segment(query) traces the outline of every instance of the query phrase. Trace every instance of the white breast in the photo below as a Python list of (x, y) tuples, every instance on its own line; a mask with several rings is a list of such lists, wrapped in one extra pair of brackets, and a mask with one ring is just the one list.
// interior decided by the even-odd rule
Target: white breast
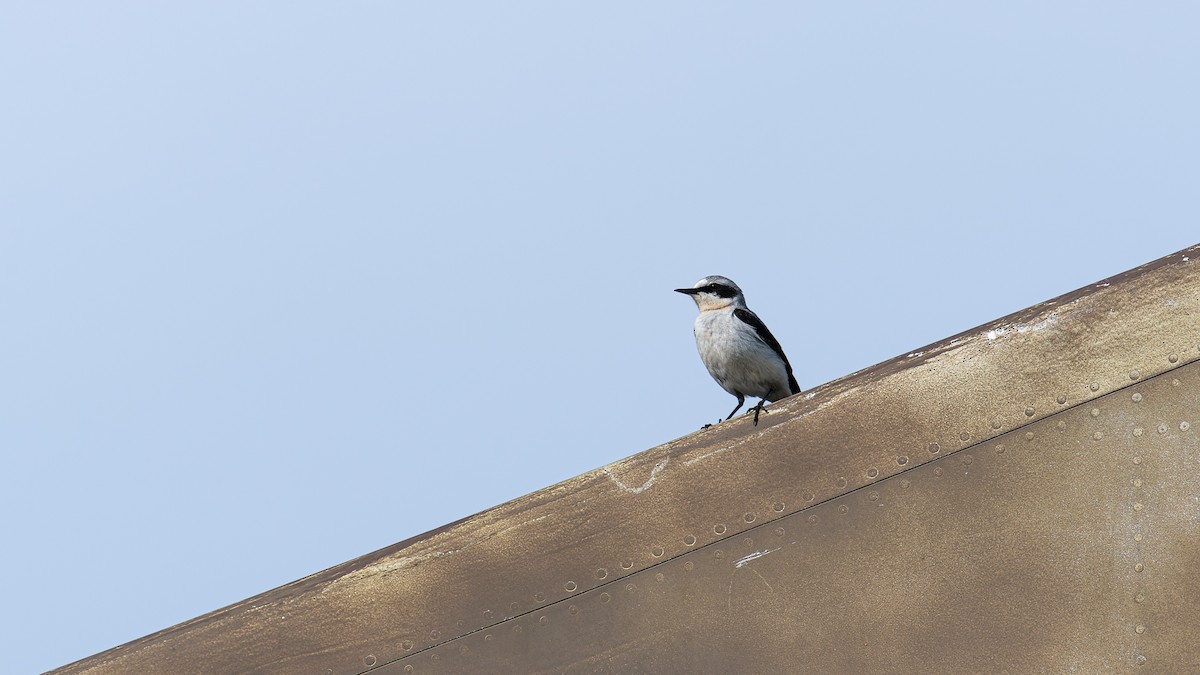
[(784, 363), (775, 352), (758, 338), (754, 329), (733, 316), (733, 307), (703, 312), (697, 317), (694, 327), (698, 351), (712, 377), (729, 393), (777, 400), (790, 394)]

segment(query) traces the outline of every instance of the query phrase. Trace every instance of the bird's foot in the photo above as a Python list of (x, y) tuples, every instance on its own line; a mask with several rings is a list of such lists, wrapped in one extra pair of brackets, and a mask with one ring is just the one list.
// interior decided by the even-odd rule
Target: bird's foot
[(760, 401), (758, 405), (753, 408), (754, 413), (753, 424), (755, 426), (757, 426), (759, 419), (759, 415), (766, 412), (764, 409), (765, 399)]

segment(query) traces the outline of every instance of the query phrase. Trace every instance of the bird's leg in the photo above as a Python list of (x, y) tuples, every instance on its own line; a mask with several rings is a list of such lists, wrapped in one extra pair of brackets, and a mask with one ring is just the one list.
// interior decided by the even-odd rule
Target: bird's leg
[(754, 426), (757, 426), (758, 421), (760, 412), (763, 412), (763, 408), (767, 400), (768, 399), (764, 398), (753, 408), (755, 414), (754, 417)]
[(744, 395), (740, 394), (736, 394), (738, 401), (737, 405), (729, 415), (722, 421), (728, 421), (733, 415), (737, 413), (740, 408), (744, 405), (745, 400)]

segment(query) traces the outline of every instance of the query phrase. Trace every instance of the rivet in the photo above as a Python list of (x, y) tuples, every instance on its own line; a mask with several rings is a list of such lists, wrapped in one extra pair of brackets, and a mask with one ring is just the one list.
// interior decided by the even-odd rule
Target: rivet
[(1178, 362), (1179, 358), (1177, 354), (1173, 353), (1168, 356), (1168, 359), (1170, 363), (1174, 363)]
[(488, 609), (483, 611), (483, 617), (485, 620), (489, 620), (493, 617), (493, 613), (492, 610)]
[(1164, 434), (1167, 432), (1168, 428), (1166, 424), (1164, 423), (1160, 423), (1157, 428), (1157, 429), (1160, 434)]
[(1142, 479), (1140, 478), (1135, 478), (1133, 481), (1133, 485), (1136, 487), (1141, 487), (1142, 485)]
[(810, 502), (814, 501), (815, 497), (815, 495), (811, 493), (806, 493), (803, 498), (805, 502)]
[(1135, 657), (1135, 664), (1139, 666), (1147, 664), (1147, 657), (1140, 654)]
[(973, 457), (969, 455), (965, 455), (962, 460), (964, 464), (969, 465), (973, 463)]
[(410, 664), (409, 664), (405, 666), (404, 670), (406, 673), (410, 673), (414, 672), (414, 666)]
[(908, 462), (908, 457), (906, 456), (899, 456), (896, 461), (898, 465), (902, 466), (907, 464)]
[(901, 488), (906, 488), (910, 487), (911, 483), (911, 481), (907, 479), (902, 479), (901, 484)]
[(608, 603), (611, 599), (610, 594), (606, 592), (602, 592), (600, 596), (601, 603)]
[(1102, 432), (1098, 431), (1093, 433), (1093, 439), (1098, 441), (1102, 440), (1103, 436)]
[(995, 448), (996, 453), (1000, 454), (1004, 453), (1006, 447), (1002, 444), (997, 444)]
[(1141, 457), (1139, 456), (1135, 456), (1132, 461), (1136, 465), (1140, 465), (1142, 461)]
[(636, 589), (636, 585), (632, 583), (627, 583), (625, 586), (625, 590), (628, 592), (632, 592)]
[(655, 580), (660, 582), (664, 580), (665, 578), (664, 574), (660, 572), (655, 574)]
[(724, 524), (718, 524), (714, 526), (714, 533), (720, 535), (725, 533), (727, 528)]
[(1137, 634), (1143, 634), (1146, 630), (1144, 625), (1143, 625), (1138, 624), (1134, 629)]
[(538, 620), (539, 624), (543, 625), (547, 625), (549, 623), (549, 619), (547, 615), (542, 615)]
[(1132, 394), (1131, 398), (1133, 402), (1140, 402), (1143, 400), (1143, 396), (1140, 392), (1136, 392)]
[(750, 523), (754, 522), (756, 518), (756, 513), (748, 512), (744, 514), (743, 518), (746, 523)]
[(997, 430), (1001, 428), (1002, 424), (1001, 420), (997, 418), (993, 420), (991, 424), (992, 428)]
[(876, 501), (880, 498), (878, 493), (873, 491), (869, 493), (868, 498), (872, 501)]
[(774, 531), (775, 535), (778, 536), (783, 536), (785, 533), (785, 529), (782, 527), (777, 527)]
[(578, 607), (575, 605), (570, 605), (568, 609), (568, 610), (571, 615), (575, 615), (578, 614)]
[(1145, 598), (1146, 597), (1142, 594), (1138, 594), (1135, 598), (1135, 602), (1139, 603), (1139, 604), (1144, 602)]
[(465, 655), (469, 652), (469, 647), (465, 644), (459, 647), (460, 654)]
[(742, 542), (744, 546), (748, 547), (752, 547), (754, 544), (753, 539), (750, 537), (745, 537)]
[(723, 550), (717, 549), (714, 553), (714, 557), (719, 559), (723, 557)]
[(439, 638), (440, 636), (440, 631), (436, 629), (430, 631), (430, 638), (435, 640)]
[(1061, 431), (1065, 429), (1066, 427), (1065, 421), (1061, 420), (1059, 420), (1056, 424), (1056, 428)]
[(778, 502), (773, 506), (773, 510), (778, 513), (785, 511), (786, 505), (782, 502)]
[(377, 660), (374, 655), (367, 655), (364, 659), (364, 664), (369, 667), (376, 665)]
[(440, 655), (436, 654), (432, 654), (431, 657), (431, 661), (437, 663), (440, 659)]
[(1094, 417), (1098, 417), (1100, 414), (1100, 410), (1097, 408), (1092, 408), (1090, 412), (1091, 416)]
[(1139, 573), (1144, 571), (1145, 567), (1143, 563), (1138, 563), (1134, 565), (1134, 570)]
[(605, 579), (608, 575), (607, 569), (603, 568), (600, 568), (596, 570), (595, 574), (598, 579)]
[(1187, 431), (1189, 430), (1191, 425), (1188, 421), (1181, 421), (1179, 427), (1181, 431)]
[(943, 469), (940, 467), (935, 467), (934, 472), (935, 476), (942, 476), (944, 473)]
[(653, 548), (651, 552), (653, 557), (661, 557), (664, 553), (664, 549), (657, 546)]
[(874, 468), (869, 468), (865, 474), (870, 478), (874, 478), (878, 476), (878, 469)]
[(838, 511), (843, 514), (847, 513), (849, 509), (848, 505), (842, 504), (838, 506)]
[(1142, 428), (1138, 427), (1135, 427), (1133, 431), (1133, 436), (1138, 437), (1142, 436), (1144, 432)]
[(1060, 394), (1057, 398), (1056, 400), (1058, 404), (1062, 405), (1066, 403), (1068, 398), (1064, 395)]
[(1025, 436), (1026, 440), (1033, 440), (1035, 434), (1031, 431), (1027, 432), (1026, 432)]
[(837, 487), (841, 488), (845, 488), (848, 483), (845, 477), (839, 477), (837, 481)]
[[(523, 632), (523, 627), (520, 625), (514, 625), (512, 629), (513, 633), (519, 634)], [(606, 602), (604, 595), (601, 596), (602, 602)]]
[(632, 568), (633, 564), (632, 561), (622, 561), (621, 566), (622, 568), (627, 570)]
[(1028, 417), (1032, 417), (1035, 413), (1035, 409), (1031, 406), (1032, 407), (1027, 407), (1024, 412), (1024, 414)]
[(407, 651), (413, 649), (413, 644), (411, 640), (404, 640), (401, 644), (403, 650)]
[(686, 570), (690, 571), (694, 569), (694, 563), (691, 561), (687, 561), (684, 565), (685, 570)]
[(1135, 541), (1139, 541), (1139, 542), (1143, 540), (1143, 534), (1141, 533), (1136, 533), (1134, 536)]
[(683, 540), (686, 546), (691, 546), (695, 545), (696, 541), (697, 541), (695, 536), (689, 534), (685, 536)]
[(1138, 370), (1134, 370), (1129, 373), (1129, 378), (1132, 380), (1136, 380), (1140, 378), (1140, 374)]
[(545, 597), (544, 593), (540, 592), (537, 592), (534, 596), (535, 600), (540, 603), (545, 601)]
[(940, 450), (940, 446), (937, 442), (933, 442), (928, 445), (928, 452), (931, 454), (937, 454)]
[(811, 524), (816, 524), (819, 520), (817, 515), (813, 514), (813, 515), (808, 516), (807, 521)]
[(1100, 386), (1096, 383), (1092, 383), (1089, 385), (1089, 389), (1093, 392), (1094, 392), (1098, 391), (1099, 387)]
[(969, 433), (964, 431), (959, 434), (959, 437), (961, 441), (965, 442), (969, 440), (970, 439), (970, 435)]
[(1135, 511), (1140, 511), (1145, 507), (1140, 503), (1135, 503), (1133, 507)]
[(485, 642), (490, 642), (494, 640), (494, 638), (492, 634), (485, 634), (484, 638), (483, 638)]
[(564, 584), (564, 589), (568, 592), (574, 592), (577, 588), (577, 584), (573, 581), (569, 581)]

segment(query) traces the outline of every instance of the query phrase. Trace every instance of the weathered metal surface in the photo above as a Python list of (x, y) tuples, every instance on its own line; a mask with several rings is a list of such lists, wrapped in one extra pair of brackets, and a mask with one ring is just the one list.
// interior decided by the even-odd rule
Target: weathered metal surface
[(1082, 404), (802, 511), (768, 522), (601, 587), (375, 670), (380, 675), (406, 673), (654, 672), (661, 673), (1103, 672), (1147, 665), (1153, 672), (1200, 673), (1200, 585), (1194, 581), (1200, 561), (1200, 428), (1200, 362)]
[(775, 404), (755, 428), (743, 419), (699, 432), (305, 579), (68, 666), (64, 672), (621, 672), (1040, 671), (1125, 669), (1144, 661), (1170, 673), (1200, 669), (1200, 652), (1190, 645), (1199, 585), (1184, 582), (1200, 561), (1200, 461), (1197, 450), (1200, 341), (1200, 284), (1196, 247)]

